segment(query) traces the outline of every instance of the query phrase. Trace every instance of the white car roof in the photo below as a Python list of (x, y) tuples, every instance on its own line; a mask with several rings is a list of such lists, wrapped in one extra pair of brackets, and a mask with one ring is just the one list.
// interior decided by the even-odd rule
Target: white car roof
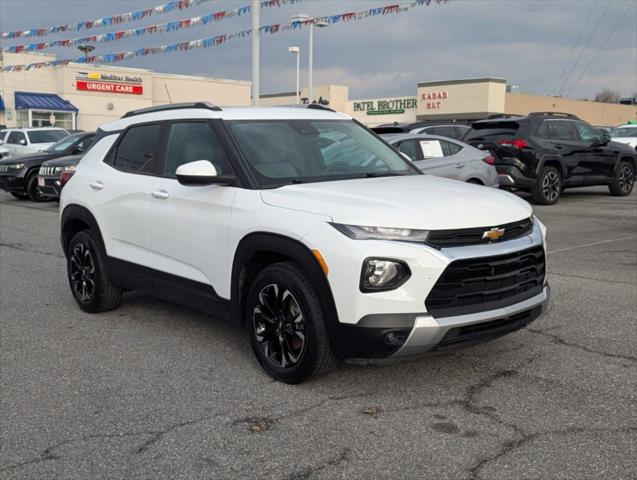
[(208, 108), (183, 108), (139, 114), (121, 119), (105, 124), (100, 127), (104, 131), (115, 131), (122, 130), (134, 124), (167, 120), (192, 119), (252, 120), (351, 120), (352, 117), (345, 114), (316, 108), (290, 107), (225, 107), (221, 110), (212, 110)]

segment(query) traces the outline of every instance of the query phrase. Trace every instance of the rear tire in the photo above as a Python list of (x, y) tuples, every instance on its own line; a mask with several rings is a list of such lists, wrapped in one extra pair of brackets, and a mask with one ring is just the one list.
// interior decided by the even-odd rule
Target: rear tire
[(324, 374), (334, 369), (338, 362), (329, 342), (324, 315), (318, 295), (308, 276), (294, 262), (282, 262), (267, 267), (257, 274), (249, 290), (246, 300), (246, 325), (253, 350), (263, 369), (273, 378), (284, 383), (297, 384), (313, 376)]
[(26, 182), (25, 186), (26, 194), (31, 201), (38, 202), (43, 202), (47, 200), (47, 198), (43, 196), (39, 190), (37, 182), (37, 173), (35, 172), (28, 176)]
[(543, 205), (551, 205), (556, 203), (559, 199), (561, 195), (563, 186), (560, 172), (555, 167), (547, 166), (548, 167), (543, 167), (532, 191), (532, 198), (535, 203)]
[(632, 191), (634, 186), (635, 176), (635, 172), (632, 163), (625, 161), (621, 161), (619, 164), (609, 188), (611, 195), (616, 196), (628, 196)]
[(83, 311), (91, 313), (96, 313), (108, 311), (118, 307), (121, 300), (122, 291), (111, 283), (108, 277), (103, 257), (97, 243), (89, 230), (77, 232), (69, 243), (67, 254), (67, 273), (70, 287), (76, 302)]

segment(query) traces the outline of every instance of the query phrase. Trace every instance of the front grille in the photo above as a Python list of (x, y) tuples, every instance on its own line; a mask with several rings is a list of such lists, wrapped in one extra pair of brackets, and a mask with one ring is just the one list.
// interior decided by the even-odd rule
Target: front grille
[(541, 293), (545, 277), (545, 258), (543, 246), (537, 247), (505, 255), (458, 260), (449, 264), (427, 297), (425, 303), (428, 311), (435, 316), (451, 316), (490, 310), (514, 304)]
[[(427, 239), (426, 243), (429, 245), (439, 249), (453, 247), (490, 243), (482, 237), (488, 231), (493, 227), (481, 227), (479, 228), (474, 228), (451, 230), (444, 230), (432, 231)], [(520, 237), (525, 235), (531, 232), (533, 228), (532, 220), (529, 218), (524, 220), (494, 227), (504, 229), (504, 234), (499, 240), (500, 242)]]
[(9, 170), (9, 166), (7, 165), (0, 165), (0, 173), (7, 173)]
[(538, 317), (541, 313), (543, 307), (540, 306), (506, 317), (490, 321), (453, 328), (449, 329), (439, 343), (434, 349), (441, 350), (448, 348), (478, 343), (494, 339), (501, 336), (518, 330), (526, 326)]
[(42, 176), (54, 176), (59, 173), (61, 172), (61, 167), (47, 166), (41, 166), (39, 170), (39, 175)]

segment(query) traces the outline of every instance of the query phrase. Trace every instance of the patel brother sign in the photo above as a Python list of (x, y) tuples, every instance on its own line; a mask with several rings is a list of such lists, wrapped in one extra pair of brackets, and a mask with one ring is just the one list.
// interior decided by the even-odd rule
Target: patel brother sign
[(353, 108), (354, 112), (365, 111), (367, 115), (376, 115), (399, 114), (405, 113), (406, 109), (417, 109), (417, 99), (413, 98), (408, 98), (406, 99), (382, 100), (376, 100), (360, 102), (353, 102)]

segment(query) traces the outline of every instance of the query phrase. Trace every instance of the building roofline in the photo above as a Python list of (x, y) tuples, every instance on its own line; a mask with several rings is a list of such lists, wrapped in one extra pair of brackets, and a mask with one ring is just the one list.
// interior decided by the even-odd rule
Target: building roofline
[(428, 81), (418, 82), (417, 87), (428, 86), (438, 86), (458, 84), (479, 83), (499, 83), (506, 84), (507, 80), (503, 78), (489, 77), (483, 77), (479, 78), (470, 78), (464, 79), (448, 80)]

